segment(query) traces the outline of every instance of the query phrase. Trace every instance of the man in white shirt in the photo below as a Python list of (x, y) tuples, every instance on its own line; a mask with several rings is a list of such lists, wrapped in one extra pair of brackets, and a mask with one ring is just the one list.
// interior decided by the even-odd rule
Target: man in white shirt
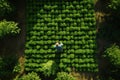
[(54, 45), (55, 49), (56, 47), (57, 53), (61, 53), (63, 50), (62, 46), (63, 48), (63, 43), (61, 42), (56, 42), (56, 44)]

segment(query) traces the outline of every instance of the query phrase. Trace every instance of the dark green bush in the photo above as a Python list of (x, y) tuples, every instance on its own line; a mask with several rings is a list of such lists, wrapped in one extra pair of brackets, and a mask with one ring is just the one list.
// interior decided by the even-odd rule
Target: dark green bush
[(11, 56), (2, 57), (4, 56), (1, 57), (0, 55), (0, 78), (1, 80), (5, 80), (9, 78), (13, 78), (12, 77), (14, 73), (13, 72), (14, 67), (17, 62), (17, 57), (13, 55)]
[(105, 57), (109, 57), (108, 58), (113, 65), (117, 67), (119, 67), (120, 65), (120, 50), (119, 46), (114, 44), (114, 45), (111, 46), (105, 50)]
[(0, 0), (0, 17), (3, 17), (7, 15), (11, 12), (13, 11), (13, 9), (8, 1), (9, 0)]
[(60, 72), (57, 74), (57, 78), (54, 80), (76, 80), (73, 76), (65, 72)]
[(2, 37), (10, 34), (14, 35), (19, 33), (20, 32), (20, 28), (18, 28), (18, 24), (13, 21), (9, 21), (3, 20), (4, 21), (0, 21), (0, 39)]
[(108, 6), (109, 8), (116, 11), (116, 10), (119, 11), (120, 9), (120, 0), (110, 0), (110, 2)]

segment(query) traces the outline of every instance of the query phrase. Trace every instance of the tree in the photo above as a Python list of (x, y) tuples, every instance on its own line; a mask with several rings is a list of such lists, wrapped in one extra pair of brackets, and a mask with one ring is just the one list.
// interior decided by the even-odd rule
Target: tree
[(120, 64), (120, 47), (118, 45), (114, 44), (113, 45), (106, 49), (105, 52), (105, 56), (108, 60), (110, 63), (109, 68), (108, 66), (110, 76), (116, 80), (119, 80), (119, 75), (117, 74), (120, 74), (120, 66), (119, 68)]
[(9, 0), (0, 0), (0, 17), (3, 17), (9, 14), (9, 13), (13, 11), (13, 9), (9, 2), (7, 1)]
[(108, 5), (109, 8), (115, 11), (119, 11), (120, 9), (120, 0), (110, 0), (110, 3)]
[(119, 46), (118, 46), (114, 44), (113, 45), (105, 50), (105, 57), (107, 57), (112, 64), (117, 67), (119, 67), (120, 65), (120, 50)]

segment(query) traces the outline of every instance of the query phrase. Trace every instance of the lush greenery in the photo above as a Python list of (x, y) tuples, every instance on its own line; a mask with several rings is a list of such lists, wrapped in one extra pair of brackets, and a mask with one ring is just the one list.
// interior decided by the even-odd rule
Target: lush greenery
[[(119, 34), (120, 36), (120, 26), (119, 28), (120, 24), (119, 22), (120, 20), (120, 0), (108, 0), (108, 1), (103, 0), (99, 0), (100, 2), (104, 2), (105, 1), (107, 4), (104, 5), (108, 7), (104, 7), (105, 11), (103, 9), (104, 13), (103, 11), (104, 14), (105, 12), (104, 19), (100, 24), (99, 22), (100, 26), (99, 31), (99, 35), (98, 37), (100, 41), (105, 40), (105, 44), (104, 42), (99, 44), (104, 44), (104, 48), (103, 48), (104, 50), (103, 51), (105, 59), (102, 60), (106, 60), (106, 62), (102, 63), (99, 64), (102, 65), (105, 63), (104, 67), (102, 66), (102, 68), (100, 68), (102, 75), (102, 79), (100, 80), (119, 80), (119, 75), (117, 74), (120, 74), (120, 70), (119, 66), (120, 62), (119, 59), (120, 61), (119, 55), (120, 57), (120, 48), (119, 50), (120, 39)], [(103, 50), (100, 50), (100, 56), (102, 51)], [(101, 62), (101, 57), (100, 60)], [(100, 47), (102, 47), (101, 45)], [(112, 46), (109, 46), (110, 45)]]
[(51, 60), (46, 63), (41, 64), (41, 68), (42, 66), (41, 70), (45, 76), (49, 76), (48, 77), (56, 74), (57, 66), (55, 62)]
[(0, 55), (0, 78), (1, 80), (5, 80), (9, 78), (9, 77), (12, 78), (13, 76), (13, 71), (14, 67), (17, 62), (17, 60), (16, 56), (12, 55), (11, 56), (1, 57)]
[(18, 33), (20, 32), (20, 28), (18, 27), (18, 23), (17, 23), (13, 21), (9, 21), (3, 20), (4, 21), (0, 21), (0, 38), (4, 37), (4, 36), (12, 34), (11, 35), (19, 34)]
[[(5, 40), (3, 38), (5, 38), (5, 36), (9, 36), (7, 35), (11, 36), (15, 35), (19, 33), (20, 33), (20, 28), (18, 27), (18, 23), (17, 23), (13, 21), (8, 21), (5, 19), (4, 18), (6, 18), (6, 16), (8, 20), (8, 17), (8, 16), (12, 15), (10, 14), (13, 10), (13, 6), (7, 1), (9, 0), (0, 0), (0, 21), (1, 19), (0, 24), (0, 40), (3, 40), (1, 39)], [(14, 76), (15, 75), (13, 71), (15, 71), (14, 68), (17, 63), (17, 56), (15, 55), (8, 55), (10, 54), (4, 55), (5, 54), (0, 54), (0, 80), (6, 80), (10, 79), (12, 80)], [(3, 53), (7, 52), (5, 50), (7, 49), (5, 49)], [(4, 20), (2, 20), (3, 18)], [(4, 49), (3, 47), (2, 49)], [(11, 53), (10, 51), (9, 53)]]
[(38, 74), (34, 72), (30, 72), (32, 73), (29, 73), (25, 75), (23, 75), (23, 76), (19, 78), (15, 78), (14, 80), (41, 80), (41, 79), (38, 75)]
[[(109, 66), (107, 69), (108, 73), (109, 71), (108, 75), (110, 76), (111, 80), (119, 80), (119, 75), (117, 74), (120, 74), (120, 66), (119, 68), (120, 64), (120, 49), (118, 45), (114, 44), (111, 45), (111, 46), (107, 48), (104, 52), (104, 56), (108, 62), (107, 61), (108, 66)], [(108, 63), (109, 63), (110, 64), (108, 64)]]
[(11, 11), (12, 13), (13, 9), (9, 2), (7, 1), (9, 0), (0, 0), (0, 17), (2, 17), (8, 15)]
[(105, 53), (105, 57), (107, 57), (112, 64), (117, 67), (119, 67), (120, 65), (120, 50), (119, 46), (118, 46), (114, 44), (115, 45), (113, 45), (110, 47), (106, 49)]
[(21, 71), (21, 66), (19, 62), (18, 61), (14, 67), (13, 72), (16, 73), (20, 73)]
[(57, 74), (57, 78), (54, 80), (76, 80), (72, 75), (65, 72), (60, 72)]
[[(94, 2), (90, 0), (84, 0), (78, 1), (74, 0), (70, 1), (60, 1), (62, 2), (52, 0), (48, 1), (47, 1), (27, 0), (27, 4), (26, 8), (27, 12), (26, 17), (27, 15), (27, 32), (25, 56), (26, 60), (25, 61), (25, 71), (30, 71), (41, 72), (42, 66), (41, 68), (41, 64), (48, 62), (50, 60), (51, 60), (55, 61), (58, 65), (60, 70), (63, 71), (70, 72), (74, 67), (75, 71), (90, 72), (96, 72), (99, 70), (98, 69), (95, 57), (96, 51), (96, 29), (95, 24), (96, 24), (94, 12)], [(63, 50), (62, 54), (56, 54), (54, 49), (53, 46), (57, 40), (63, 42), (64, 46), (63, 45)], [(59, 56), (59, 60), (57, 59)]]
[(110, 0), (108, 7), (111, 9), (113, 10), (111, 11), (118, 11), (119, 13), (120, 7), (120, 0)]

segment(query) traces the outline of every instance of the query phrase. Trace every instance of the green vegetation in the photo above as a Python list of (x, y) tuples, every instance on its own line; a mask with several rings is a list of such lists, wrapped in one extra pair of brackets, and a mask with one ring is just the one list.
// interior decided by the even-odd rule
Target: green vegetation
[[(4, 40), (5, 36), (14, 36), (20, 33), (20, 28), (18, 27), (18, 23), (14, 22), (15, 21), (8, 21), (5, 19), (4, 18), (9, 16), (7, 15), (11, 15), (10, 14), (13, 10), (13, 8), (9, 2), (7, 1), (9, 0), (0, 0), (0, 21), (1, 19), (0, 24), (0, 40), (4, 39), (2, 40)], [(17, 56), (15, 55), (8, 55), (0, 54), (0, 80), (8, 80), (9, 78), (12, 79), (13, 79), (13, 78), (15, 74), (13, 71), (14, 71), (14, 68), (17, 63)], [(10, 54), (12, 53), (10, 52), (9, 52)], [(3, 19), (5, 20), (2, 20)]]
[(14, 66), (16, 65), (17, 61), (17, 60), (16, 56), (12, 55), (10, 56), (0, 57), (0, 79), (5, 80), (9, 78), (9, 77), (12, 78), (14, 73), (13, 72)]
[(108, 69), (109, 71), (109, 75), (111, 78), (111, 79), (115, 80), (113, 79), (118, 80), (119, 80), (119, 75), (118, 75), (120, 72), (120, 66), (119, 68), (120, 64), (120, 49), (118, 45), (114, 44), (112, 45), (106, 49), (104, 53), (105, 53), (104, 56), (108, 61), (109, 65)]
[(112, 64), (117, 67), (119, 67), (120, 65), (120, 50), (119, 46), (118, 46), (114, 44), (115, 45), (113, 45), (110, 47), (106, 49), (105, 53), (105, 57), (107, 57)]
[[(120, 0), (108, 0), (110, 1), (105, 1), (105, 2), (106, 3), (100, 6), (107, 6), (103, 8), (103, 11), (99, 11), (103, 14), (101, 15), (104, 15), (104, 20), (101, 21), (99, 30), (98, 29), (99, 36), (98, 34), (98, 39), (102, 40), (100, 41), (105, 40), (104, 46), (102, 47), (104, 47), (103, 50), (100, 50), (100, 56), (102, 52), (103, 53), (105, 54), (102, 55), (103, 60), (105, 60), (105, 65), (103, 66), (102, 67), (101, 71), (102, 75), (102, 79), (100, 80), (119, 80), (119, 75), (117, 74), (120, 74), (120, 70), (119, 66), (120, 62), (119, 60), (120, 52), (119, 46), (120, 48), (120, 36), (119, 38), (120, 32), (120, 22), (119, 24), (120, 19), (119, 14), (120, 16)], [(100, 2), (104, 2), (104, 1), (99, 0)], [(102, 65), (102, 63), (98, 64), (101, 65)], [(102, 61), (101, 59), (100, 61)], [(103, 56), (104, 55), (104, 58)]]
[(60, 72), (57, 74), (57, 78), (54, 80), (76, 80), (72, 75), (65, 72)]
[(41, 79), (38, 75), (38, 74), (34, 72), (30, 72), (32, 73), (29, 73), (25, 75), (23, 75), (23, 76), (19, 78), (15, 78), (14, 80), (41, 80)]
[(119, 12), (120, 8), (120, 0), (110, 0), (108, 7), (111, 9), (113, 10), (111, 11), (115, 11)]
[(41, 68), (42, 66), (41, 71), (42, 71), (44, 75), (49, 77), (56, 74), (56, 72), (57, 68), (58, 68), (56, 63), (53, 61), (51, 60), (46, 63), (41, 64)]
[[(26, 5), (27, 11), (26, 17), (27, 19), (27, 35), (25, 49), (26, 47), (25, 54), (26, 58), (25, 63), (25, 71), (43, 72), (45, 76), (46, 75), (50, 76), (54, 71), (55, 70), (51, 70), (51, 66), (47, 67), (45, 67), (49, 65), (45, 65), (42, 69), (41, 64), (48, 63), (50, 59), (51, 60), (55, 61), (58, 67), (60, 68), (59, 71), (63, 71), (70, 72), (71, 68), (75, 68), (75, 71), (88, 72), (98, 72), (98, 66), (94, 55), (96, 54), (96, 29), (95, 24), (96, 24), (94, 12), (94, 3), (88, 0), (87, 1), (81, 0), (83, 1), (75, 1), (77, 0), (69, 1), (63, 1), (60, 3), (56, 1), (42, 1), (32, 0), (28, 0), (27, 2), (28, 4)], [(56, 41), (62, 41), (64, 45), (63, 48), (63, 53), (61, 54), (57, 54), (53, 46), (54, 45)], [(44, 69), (46, 71), (40, 71)], [(59, 55), (59, 60), (57, 59)], [(87, 56), (91, 56), (92, 57), (87, 57)], [(34, 9), (34, 11), (31, 10)], [(81, 59), (81, 61), (78, 60)], [(93, 59), (93, 61), (90, 60)]]
[(11, 11), (12, 13), (13, 9), (9, 2), (7, 1), (9, 0), (0, 0), (0, 17), (3, 17), (9, 15)]
[(16, 73), (20, 73), (21, 69), (21, 67), (19, 63), (15, 63), (17, 64), (14, 66), (13, 72)]
[[(52, 0), (44, 0), (40, 1), (36, 0), (26, 0), (27, 6), (26, 4), (27, 15), (26, 13), (27, 26), (25, 50), (25, 65), (24, 74), (22, 74), (21, 66), (18, 62), (16, 56), (8, 56), (4, 57), (0, 55), (0, 80), (12, 79), (16, 76), (17, 77), (13, 80), (40, 80), (45, 78), (49, 78), (51, 80), (77, 80), (69, 73), (74, 72), (85, 72), (95, 73), (95, 75), (98, 71), (98, 66), (96, 58), (97, 49), (96, 42), (96, 24), (94, 8), (94, 0), (64, 0), (60, 1)], [(106, 40), (110, 42), (106, 45), (110, 44), (117, 43), (107, 48), (106, 48), (105, 52), (103, 49), (104, 54), (104, 58), (108, 61), (107, 66), (110, 66), (104, 71), (107, 72), (102, 74), (106, 74), (111, 77), (106, 76), (101, 78), (101, 80), (114, 80), (119, 80), (120, 68), (119, 69), (120, 63), (120, 49), (119, 45), (120, 43), (120, 39), (119, 35), (120, 33), (119, 29), (120, 23), (119, 24), (120, 19), (119, 14), (120, 16), (120, 0), (108, 0), (107, 4), (104, 6), (107, 6), (105, 13), (110, 14), (104, 16), (105, 24), (103, 23), (99, 23), (98, 26), (102, 24), (102, 28), (101, 26), (98, 31), (99, 33), (98, 37)], [(20, 28), (18, 27), (18, 23), (17, 23), (13, 21), (6, 21), (9, 20), (13, 20), (8, 18), (10, 14), (13, 10), (12, 4), (8, 2), (11, 0), (0, 0), (0, 40), (2, 40), (6, 36), (12, 36), (20, 33)], [(55, 49), (53, 47), (56, 41), (62, 41), (64, 45), (63, 47), (63, 51), (61, 54), (57, 54)], [(100, 67), (101, 69), (101, 64)]]
[(13, 22), (15, 21), (10, 21), (2, 20), (4, 21), (0, 21), (0, 38), (4, 37), (4, 36), (8, 35), (12, 34), (10, 35), (15, 35), (19, 33), (20, 31), (19, 26), (18, 28), (18, 23)]

